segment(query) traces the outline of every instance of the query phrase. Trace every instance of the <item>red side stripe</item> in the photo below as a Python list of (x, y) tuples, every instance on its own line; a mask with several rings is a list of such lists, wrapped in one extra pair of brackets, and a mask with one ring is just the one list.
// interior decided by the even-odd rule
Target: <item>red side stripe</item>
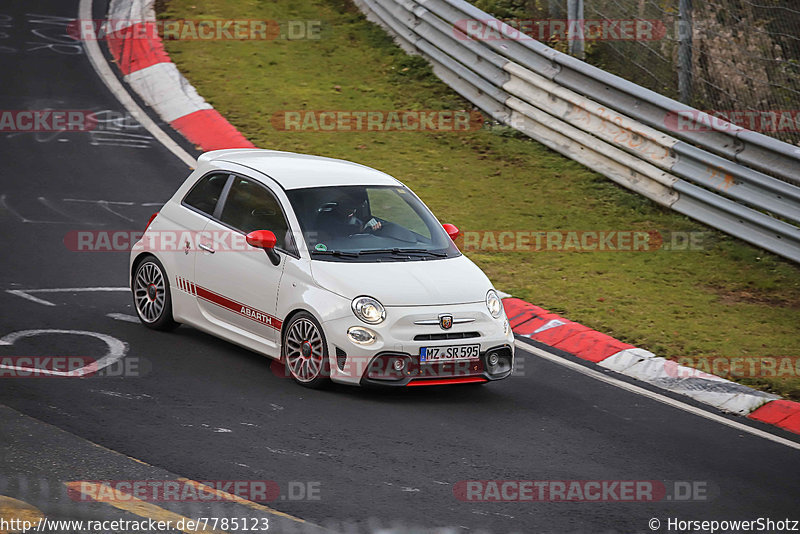
[[(200, 286), (194, 286), (195, 294), (200, 298), (219, 306), (227, 309), (237, 314), (275, 329), (280, 330), (282, 322), (277, 318), (246, 305), (220, 295)], [(243, 312), (243, 308), (249, 310), (253, 313), (248, 314)]]

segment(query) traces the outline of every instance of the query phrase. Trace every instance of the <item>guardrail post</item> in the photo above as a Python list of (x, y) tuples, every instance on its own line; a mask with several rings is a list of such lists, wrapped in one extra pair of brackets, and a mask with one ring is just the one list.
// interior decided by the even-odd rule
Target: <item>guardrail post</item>
[(692, 0), (679, 0), (679, 26), (678, 73), (679, 92), (681, 102), (690, 106), (693, 96), (693, 77), (692, 66), (693, 44), (693, 29)]
[(563, 18), (563, 7), (562, 9), (563, 0), (548, 0), (548, 12), (550, 20), (557, 20)]
[(568, 0), (568, 30), (569, 50), (571, 55), (580, 59), (585, 59), (584, 34), (584, 0)]

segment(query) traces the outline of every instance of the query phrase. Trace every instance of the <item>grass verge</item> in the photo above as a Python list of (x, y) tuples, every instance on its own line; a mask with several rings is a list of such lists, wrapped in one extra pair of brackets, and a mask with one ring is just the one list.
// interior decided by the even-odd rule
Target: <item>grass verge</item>
[[(443, 222), (452, 222), (464, 230), (546, 231), (551, 230), (655, 230), (667, 233), (702, 231), (702, 245), (688, 249), (647, 252), (467, 252), (488, 275), (498, 288), (664, 357), (749, 358), (796, 356), (800, 353), (800, 268), (662, 208), (570, 160), (506, 128), (491, 127), (469, 132), (286, 132), (275, 129), (270, 120), (276, 112), (291, 110), (471, 109), (467, 103), (434, 76), (424, 60), (404, 54), (381, 29), (371, 24), (347, 0), (167, 0), (159, 5), (160, 18), (322, 20), (320, 39), (257, 41), (167, 41), (166, 48), (181, 71), (207, 100), (259, 147), (326, 155), (356, 161), (392, 174), (414, 189)], [(730, 378), (800, 400), (800, 369), (795, 368), (784, 377)]]

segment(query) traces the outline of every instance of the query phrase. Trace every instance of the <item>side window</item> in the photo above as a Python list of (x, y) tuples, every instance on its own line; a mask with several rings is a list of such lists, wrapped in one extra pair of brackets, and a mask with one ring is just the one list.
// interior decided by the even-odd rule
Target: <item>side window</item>
[(234, 181), (226, 200), (220, 219), (224, 223), (246, 233), (256, 230), (270, 230), (275, 234), (278, 247), (290, 252), (297, 253), (290, 234), (288, 224), (284, 216), (279, 203), (272, 193), (262, 185), (246, 178), (234, 177)]
[(200, 179), (189, 192), (184, 199), (184, 204), (192, 207), (212, 217), (218, 201), (229, 176), (228, 174), (210, 174)]

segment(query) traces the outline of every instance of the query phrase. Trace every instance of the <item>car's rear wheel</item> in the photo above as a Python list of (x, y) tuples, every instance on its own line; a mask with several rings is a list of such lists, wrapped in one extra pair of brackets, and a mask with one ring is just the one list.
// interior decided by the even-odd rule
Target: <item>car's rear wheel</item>
[(282, 347), (282, 355), (287, 371), (295, 381), (304, 386), (311, 388), (320, 388), (330, 383), (330, 368), (324, 334), (321, 327), (313, 316), (306, 312), (300, 312), (292, 318), (284, 331)]
[(134, 306), (141, 322), (146, 326), (156, 330), (169, 331), (180, 325), (173, 320), (171, 295), (168, 278), (162, 264), (154, 257), (147, 257), (138, 264), (135, 270), (133, 280), (133, 292)]

